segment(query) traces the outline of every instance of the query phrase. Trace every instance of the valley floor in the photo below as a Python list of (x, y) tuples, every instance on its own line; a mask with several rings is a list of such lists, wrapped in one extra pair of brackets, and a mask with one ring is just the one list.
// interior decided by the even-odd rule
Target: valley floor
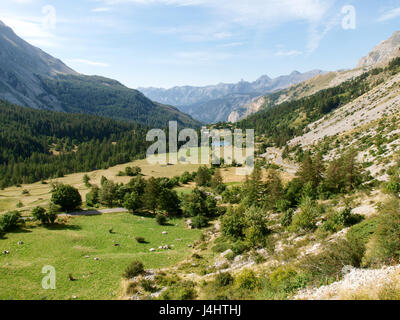
[[(19, 232), (10, 233), (0, 240), (0, 299), (12, 300), (25, 299), (65, 299), (117, 299), (122, 295), (121, 278), (126, 267), (134, 260), (142, 260), (146, 269), (161, 268), (175, 265), (189, 255), (191, 249), (187, 247), (199, 238), (201, 232), (185, 228), (183, 220), (171, 220), (168, 226), (159, 226), (153, 218), (134, 216), (128, 213), (112, 213), (95, 216), (62, 217), (63, 224), (59, 224), (52, 227), (46, 228), (30, 222)], [(42, 285), (42, 280), (46, 275), (42, 273), (42, 268), (48, 265), (53, 266), (56, 271), (56, 290), (43, 290)], [(157, 248), (168, 244), (172, 250), (158, 250), (150, 253), (150, 248)], [(134, 239), (143, 236), (148, 243), (140, 244)], [(70, 281), (69, 274), (76, 280)], [(9, 254), (2, 253), (9, 250)], [(113, 233), (108, 232), (113, 228)]]

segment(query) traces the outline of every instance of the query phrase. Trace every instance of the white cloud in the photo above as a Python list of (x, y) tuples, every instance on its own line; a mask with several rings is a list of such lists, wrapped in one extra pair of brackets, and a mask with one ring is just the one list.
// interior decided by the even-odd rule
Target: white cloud
[(101, 62), (97, 62), (84, 59), (68, 59), (67, 62), (72, 63), (83, 64), (91, 66), (100, 67), (110, 67), (110, 65), (106, 63)]
[(266, 24), (275, 24), (295, 20), (313, 22), (321, 20), (325, 14), (333, 4), (334, 0), (245, 0), (101, 0), (108, 5), (127, 3), (139, 4), (144, 5), (159, 4), (179, 6), (201, 6), (210, 8), (215, 10), (220, 14), (230, 18), (234, 22), (252, 25), (261, 23)]
[(159, 34), (172, 35), (170, 34), (179, 36), (182, 40), (190, 42), (216, 41), (226, 40), (233, 37), (235, 35), (231, 32), (226, 30), (230, 28), (225, 24), (219, 24), (215, 25), (209, 25), (205, 27), (193, 26), (176, 27), (156, 28), (151, 31)]
[(11, 0), (13, 2), (19, 3), (21, 4), (25, 4), (32, 3), (35, 1), (33, 0)]
[[(307, 52), (314, 52), (318, 47), (320, 42), (326, 35), (338, 22), (336, 16), (332, 21), (327, 18), (329, 11), (337, 0), (98, 0), (108, 5), (124, 4), (149, 5), (160, 4), (174, 6), (200, 6), (208, 8), (221, 17), (224, 22), (225, 26), (229, 24), (233, 25), (238, 24), (249, 27), (253, 27), (263, 31), (290, 22), (303, 22), (308, 24), (309, 28), (307, 44)], [(205, 31), (200, 28), (194, 27), (192, 32), (186, 29), (184, 39), (193, 41), (204, 40), (218, 40), (218, 33), (222, 36), (229, 37), (229, 32), (219, 31), (215, 32)], [(181, 30), (176, 32), (184, 32)]]
[(242, 46), (245, 44), (242, 42), (230, 42), (232, 43), (227, 43), (218, 45), (218, 47), (223, 48), (229, 48)]
[(275, 53), (275, 56), (282, 57), (286, 57), (297, 56), (303, 54), (303, 52), (298, 50), (280, 50)]
[(380, 22), (382, 22), (394, 19), (398, 17), (400, 17), (400, 8), (395, 8), (385, 13), (381, 16), (379, 17), (377, 21)]
[(107, 12), (111, 11), (111, 8), (105, 7), (98, 7), (100, 8), (95, 8), (90, 11), (97, 13), (103, 12)]
[(57, 45), (56, 40), (56, 36), (43, 24), (42, 18), (34, 17), (0, 16), (0, 20), (13, 29), (16, 34), (33, 45), (41, 47), (53, 47)]

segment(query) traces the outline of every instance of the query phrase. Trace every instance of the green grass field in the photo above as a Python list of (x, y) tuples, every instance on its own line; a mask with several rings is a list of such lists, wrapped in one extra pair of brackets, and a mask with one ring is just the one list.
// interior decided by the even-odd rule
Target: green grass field
[[(118, 299), (121, 295), (122, 274), (128, 264), (135, 259), (143, 262), (146, 269), (159, 268), (175, 265), (190, 254), (188, 246), (200, 237), (200, 231), (185, 229), (183, 220), (171, 220), (169, 226), (159, 226), (154, 219), (125, 214), (110, 214), (97, 216), (68, 218), (66, 224), (47, 229), (35, 223), (28, 223), (24, 229), (18, 232), (7, 234), (0, 242), (0, 299), (71, 299), (75, 296), (79, 299)], [(45, 274), (40, 273), (45, 265), (50, 265), (56, 268), (57, 289), (53, 290), (43, 290), (41, 283)], [(135, 241), (136, 236), (144, 237), (150, 243), (140, 244)], [(161, 245), (174, 245), (173, 249), (168, 251), (158, 250)], [(71, 272), (76, 281), (68, 280)], [(3, 250), (9, 250), (11, 254), (3, 255)], [(149, 252), (150, 248), (155, 248), (158, 252)], [(112, 227), (115, 234), (108, 233)], [(163, 235), (162, 231), (167, 231), (168, 235)], [(18, 245), (19, 241), (23, 241), (24, 245)]]

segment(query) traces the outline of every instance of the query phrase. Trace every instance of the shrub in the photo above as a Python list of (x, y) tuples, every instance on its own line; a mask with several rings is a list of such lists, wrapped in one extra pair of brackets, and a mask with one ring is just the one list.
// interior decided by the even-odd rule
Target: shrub
[(320, 226), (323, 231), (335, 233), (343, 229), (343, 228), (350, 227), (361, 222), (364, 218), (360, 215), (356, 214), (352, 214), (350, 208), (347, 208), (337, 213), (337, 212), (329, 216), (327, 220)]
[(240, 208), (236, 209), (232, 207), (230, 207), (225, 215), (222, 217), (221, 222), (221, 230), (224, 235), (230, 238), (235, 240), (244, 238), (244, 230), (245, 224), (244, 217), (242, 213)]
[(91, 180), (89, 176), (86, 174), (83, 176), (83, 182), (87, 188), (90, 188), (91, 187), (90, 180)]
[(124, 198), (124, 201), (123, 206), (128, 210), (133, 213), (139, 209), (142, 208), (143, 204), (140, 197), (136, 192), (132, 192), (131, 194), (127, 193)]
[(123, 277), (127, 279), (131, 279), (140, 275), (144, 273), (144, 266), (142, 262), (138, 261), (133, 261), (126, 269), (123, 275)]
[(218, 287), (223, 287), (230, 286), (234, 281), (234, 279), (230, 273), (221, 273), (216, 276), (215, 282)]
[(255, 247), (264, 246), (266, 242), (267, 236), (271, 233), (267, 226), (266, 222), (266, 215), (262, 208), (252, 207), (247, 209), (245, 213), (245, 231), (244, 229), (245, 239), (246, 243), (251, 247)]
[(157, 224), (161, 225), (161, 226), (165, 225), (167, 221), (167, 217), (161, 214), (157, 214), (156, 216), (156, 220)]
[(260, 287), (260, 282), (255, 273), (249, 269), (245, 269), (234, 279), (237, 288), (247, 290), (252, 290), (256, 289)]
[(193, 181), (193, 179), (192, 175), (188, 172), (186, 172), (188, 171), (184, 172), (180, 178), (180, 183), (184, 184), (188, 184), (189, 182)]
[(33, 217), (34, 218), (39, 221), (43, 224), (47, 224), (47, 213), (45, 209), (41, 207), (35, 207), (32, 211), (32, 213), (31, 213)]
[(194, 282), (190, 281), (181, 281), (183, 282), (179, 282), (172, 285), (161, 295), (161, 299), (166, 300), (192, 300), (196, 299), (197, 295)]
[(86, 195), (86, 205), (90, 207), (95, 207), (98, 205), (99, 201), (99, 188), (95, 186), (96, 187), (92, 187), (91, 191)]
[(17, 228), (18, 228), (19, 225), (21, 221), (21, 214), (17, 211), (12, 211), (4, 214), (0, 216), (0, 230), (3, 234), (4, 233), (11, 231)]
[(137, 175), (141, 174), (142, 170), (140, 167), (127, 167), (126, 166), (125, 171), (123, 174), (130, 177), (139, 176)]
[(150, 280), (143, 280), (140, 282), (140, 286), (147, 292), (153, 293), (157, 291), (158, 289), (154, 282)]
[(146, 242), (144, 237), (135, 237), (135, 240), (139, 243), (144, 244), (142, 243), (146, 243)]
[(109, 180), (105, 180), (103, 184), (102, 182), (102, 187), (99, 191), (99, 199), (100, 203), (108, 207), (111, 207), (119, 201), (118, 192), (118, 185), (113, 182), (113, 181)]
[(334, 243), (329, 244), (324, 250), (324, 251), (316, 255), (309, 255), (302, 259), (299, 264), (300, 269), (309, 274), (314, 280), (315, 284), (320, 285), (329, 283), (334, 281), (338, 281), (342, 275), (342, 271), (345, 266), (361, 267), (362, 258), (364, 253), (361, 242), (356, 241), (352, 242), (342, 239)]
[(200, 229), (204, 228), (208, 226), (208, 220), (205, 216), (201, 215), (199, 215), (192, 218), (192, 227), (196, 229)]
[(280, 267), (272, 273), (268, 277), (270, 284), (275, 290), (289, 294), (301, 288), (303, 288), (307, 285), (308, 279), (307, 275), (303, 273), (299, 273), (294, 269), (290, 267)]
[(293, 219), (292, 225), (292, 229), (295, 231), (305, 230), (306, 231), (313, 231), (316, 227), (316, 220), (319, 214), (318, 207), (315, 201), (310, 198), (305, 198), (302, 202), (300, 206), (300, 212), (295, 215)]
[(294, 211), (293, 209), (288, 209), (284, 214), (281, 219), (281, 225), (286, 228), (290, 226), (291, 225), (293, 221)]
[(57, 215), (59, 211), (59, 207), (51, 203), (49, 211), (47, 211), (43, 208), (41, 207), (37, 207), (32, 210), (32, 216), (43, 224), (46, 225), (50, 225), (54, 224), (57, 218)]
[(212, 177), (210, 170), (205, 166), (198, 168), (197, 174), (195, 180), (197, 186), (201, 187), (205, 187), (210, 185)]
[(359, 224), (352, 227), (351, 227), (346, 236), (347, 240), (352, 243), (358, 243), (365, 249), (366, 244), (368, 243), (376, 231), (377, 228), (379, 223), (379, 219), (380, 218), (377, 217), (364, 221)]
[(370, 241), (367, 245), (367, 250), (363, 263), (367, 266), (378, 266), (388, 264), (398, 263), (400, 256), (400, 213), (397, 203), (397, 211), (383, 213), (381, 217), (379, 217), (379, 222), (375, 233)]
[(226, 251), (231, 248), (230, 247), (229, 244), (225, 242), (219, 242), (215, 244), (216, 245), (212, 247), (212, 251), (218, 253), (222, 253)]
[(78, 190), (70, 185), (58, 184), (53, 188), (51, 202), (59, 206), (63, 210), (67, 211), (71, 211), (76, 209), (80, 207), (82, 203), (82, 200)]

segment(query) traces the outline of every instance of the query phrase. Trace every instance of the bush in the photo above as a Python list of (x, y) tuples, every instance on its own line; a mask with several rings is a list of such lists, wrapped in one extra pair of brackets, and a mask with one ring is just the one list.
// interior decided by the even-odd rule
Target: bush
[(90, 180), (91, 180), (89, 176), (86, 174), (83, 176), (83, 182), (87, 188), (90, 188), (91, 187)]
[(136, 192), (132, 192), (131, 194), (127, 193), (124, 198), (124, 201), (123, 206), (128, 210), (133, 213), (139, 209), (142, 208), (143, 204), (140, 197)]
[(311, 199), (307, 197), (302, 202), (300, 206), (300, 212), (294, 216), (292, 224), (292, 228), (294, 231), (298, 231), (302, 230), (307, 231), (313, 231), (316, 227), (316, 220), (319, 215), (319, 211), (316, 202)]
[(364, 218), (360, 215), (351, 213), (352, 210), (349, 208), (347, 208), (337, 213), (337, 212), (329, 216), (327, 220), (322, 224), (320, 228), (324, 231), (328, 232), (335, 233), (345, 228), (350, 227), (361, 222)]
[(235, 284), (237, 288), (247, 290), (254, 290), (260, 287), (260, 282), (255, 273), (248, 269), (244, 269), (235, 279)]
[(205, 187), (210, 185), (212, 177), (210, 170), (205, 166), (203, 166), (198, 169), (195, 180), (197, 186), (201, 187)]
[(224, 235), (234, 240), (240, 239), (244, 239), (244, 230), (245, 224), (244, 217), (242, 213), (240, 208), (236, 209), (237, 208), (230, 207), (225, 215), (221, 218), (221, 230)]
[(125, 171), (124, 173), (121, 174), (131, 177), (138, 176), (142, 171), (140, 167), (127, 167), (126, 166)]
[(161, 214), (157, 214), (156, 216), (156, 220), (157, 224), (161, 225), (159, 226), (163, 226), (165, 225), (167, 221), (167, 217)]
[(367, 243), (368, 243), (375, 233), (379, 223), (379, 219), (380, 218), (377, 217), (370, 219), (360, 223), (360, 224), (351, 227), (346, 236), (347, 240), (352, 243), (357, 243), (361, 244), (364, 248), (364, 250)]
[(264, 211), (260, 208), (254, 207), (250, 207), (252, 208), (247, 209), (245, 213), (245, 227), (244, 231), (246, 243), (251, 247), (262, 247), (266, 244), (267, 236), (271, 233), (267, 226), (266, 216)]
[(218, 253), (222, 253), (230, 249), (230, 245), (226, 242), (216, 242), (216, 244), (212, 247), (212, 251)]
[(356, 241), (352, 242), (344, 239), (342, 239), (334, 243), (329, 244), (324, 250), (324, 251), (316, 255), (309, 255), (302, 259), (299, 264), (300, 269), (305, 273), (309, 274), (314, 280), (314, 284), (318, 285), (327, 284), (331, 282), (340, 280), (344, 266), (360, 267), (364, 252), (362, 243)]
[(12, 231), (17, 228), (18, 228), (21, 221), (21, 214), (17, 211), (12, 211), (4, 214), (0, 216), (0, 231), (1, 233), (5, 233), (11, 231)]
[(192, 218), (192, 227), (196, 229), (201, 229), (207, 227), (209, 223), (208, 224), (208, 220), (205, 216), (201, 215), (199, 215)]
[(182, 281), (184, 282), (179, 282), (172, 285), (161, 295), (161, 299), (166, 300), (192, 300), (196, 299), (197, 295), (195, 288), (195, 283), (191, 281)]
[(192, 181), (193, 181), (193, 177), (190, 173), (186, 171), (187, 172), (184, 172), (180, 178), (179, 182), (183, 184), (187, 184)]
[(145, 238), (143, 237), (135, 237), (135, 240), (139, 243), (141, 244), (146, 243)]
[(41, 207), (35, 207), (32, 211), (32, 213), (31, 213), (34, 219), (39, 221), (43, 224), (47, 224), (47, 213), (45, 209)]
[(51, 202), (59, 206), (60, 206), (61, 210), (72, 211), (80, 207), (82, 203), (82, 199), (78, 190), (70, 185), (58, 184), (53, 188)]
[(86, 205), (90, 207), (96, 207), (99, 203), (99, 188), (95, 186), (96, 187), (92, 187), (91, 191), (86, 195)]
[(140, 286), (144, 289), (144, 291), (152, 293), (156, 292), (158, 289), (154, 282), (150, 280), (143, 280), (140, 282)]
[(234, 279), (230, 273), (221, 273), (216, 276), (215, 282), (218, 287), (226, 287), (231, 285), (234, 281)]
[(270, 284), (275, 290), (289, 294), (301, 288), (306, 287), (308, 281), (306, 274), (299, 273), (294, 269), (290, 267), (280, 267), (269, 275), (269, 280)]
[(400, 259), (400, 213), (397, 203), (397, 209), (392, 212), (383, 213), (379, 218), (378, 227), (377, 225), (376, 231), (367, 245), (367, 249), (363, 264), (367, 266), (381, 266), (381, 265), (398, 263)]
[(284, 214), (281, 219), (281, 225), (286, 228), (290, 226), (291, 225), (293, 221), (294, 211), (293, 209), (288, 209)]
[(142, 262), (138, 261), (133, 261), (126, 269), (123, 275), (123, 277), (127, 279), (131, 279), (136, 277), (144, 273), (144, 266)]

